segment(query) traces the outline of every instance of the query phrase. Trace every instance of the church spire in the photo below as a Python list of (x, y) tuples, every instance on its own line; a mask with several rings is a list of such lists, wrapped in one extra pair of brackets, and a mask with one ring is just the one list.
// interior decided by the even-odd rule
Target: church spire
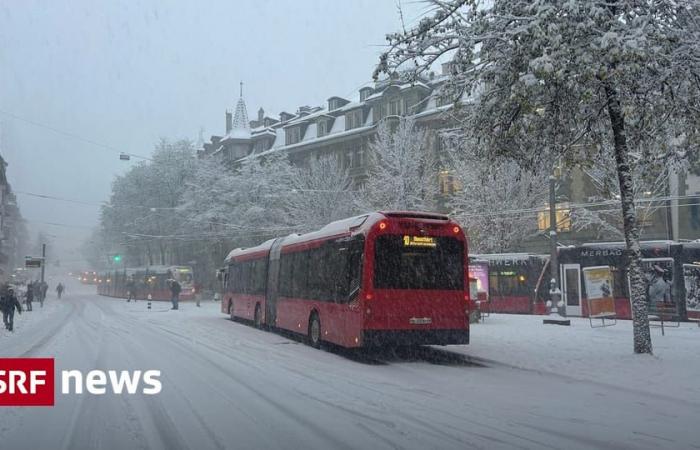
[(240, 96), (236, 105), (232, 125), (232, 133), (237, 135), (240, 137), (250, 137), (250, 127), (246, 105), (243, 99), (243, 83), (241, 80), (240, 85)]

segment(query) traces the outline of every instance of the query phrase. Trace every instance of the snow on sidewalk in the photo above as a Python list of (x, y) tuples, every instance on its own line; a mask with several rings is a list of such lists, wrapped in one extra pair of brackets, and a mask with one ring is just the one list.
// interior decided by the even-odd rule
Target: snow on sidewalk
[(558, 374), (575, 379), (607, 384), (623, 388), (634, 389), (700, 403), (700, 384), (697, 379), (700, 372), (700, 328), (696, 324), (682, 323), (680, 328), (666, 328), (663, 337), (660, 328), (653, 327), (651, 331), (654, 355), (634, 355), (633, 350), (631, 321), (621, 320), (614, 326), (603, 328), (591, 328), (588, 319), (571, 318), (571, 326), (543, 325), (543, 316), (493, 314), (481, 323), (472, 325), (470, 346), (450, 347), (450, 350), (524, 369)]

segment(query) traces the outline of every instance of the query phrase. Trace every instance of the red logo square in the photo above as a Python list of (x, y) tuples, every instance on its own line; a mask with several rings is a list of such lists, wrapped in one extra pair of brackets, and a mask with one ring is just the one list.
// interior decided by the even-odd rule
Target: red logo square
[(0, 406), (53, 406), (55, 401), (54, 390), (54, 358), (0, 358)]

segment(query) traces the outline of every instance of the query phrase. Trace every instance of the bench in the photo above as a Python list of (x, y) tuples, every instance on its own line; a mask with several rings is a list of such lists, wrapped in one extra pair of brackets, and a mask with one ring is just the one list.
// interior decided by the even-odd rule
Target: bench
[[(676, 328), (680, 327), (680, 315), (677, 306), (673, 303), (657, 302), (651, 306), (649, 313), (650, 326), (661, 327), (662, 335), (665, 335), (665, 327), (672, 327)], [(650, 323), (653, 321), (659, 322), (659, 324)], [(672, 323), (672, 325), (668, 325), (668, 323)]]

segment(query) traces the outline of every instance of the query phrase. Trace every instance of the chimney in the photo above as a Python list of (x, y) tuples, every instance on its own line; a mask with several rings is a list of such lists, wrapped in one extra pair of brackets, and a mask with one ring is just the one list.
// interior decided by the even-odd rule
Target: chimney
[(261, 107), (258, 111), (258, 120), (259, 124), (262, 124), (264, 117), (264, 109)]
[(231, 132), (232, 128), (232, 114), (231, 112), (227, 110), (226, 113), (226, 134), (228, 134)]

